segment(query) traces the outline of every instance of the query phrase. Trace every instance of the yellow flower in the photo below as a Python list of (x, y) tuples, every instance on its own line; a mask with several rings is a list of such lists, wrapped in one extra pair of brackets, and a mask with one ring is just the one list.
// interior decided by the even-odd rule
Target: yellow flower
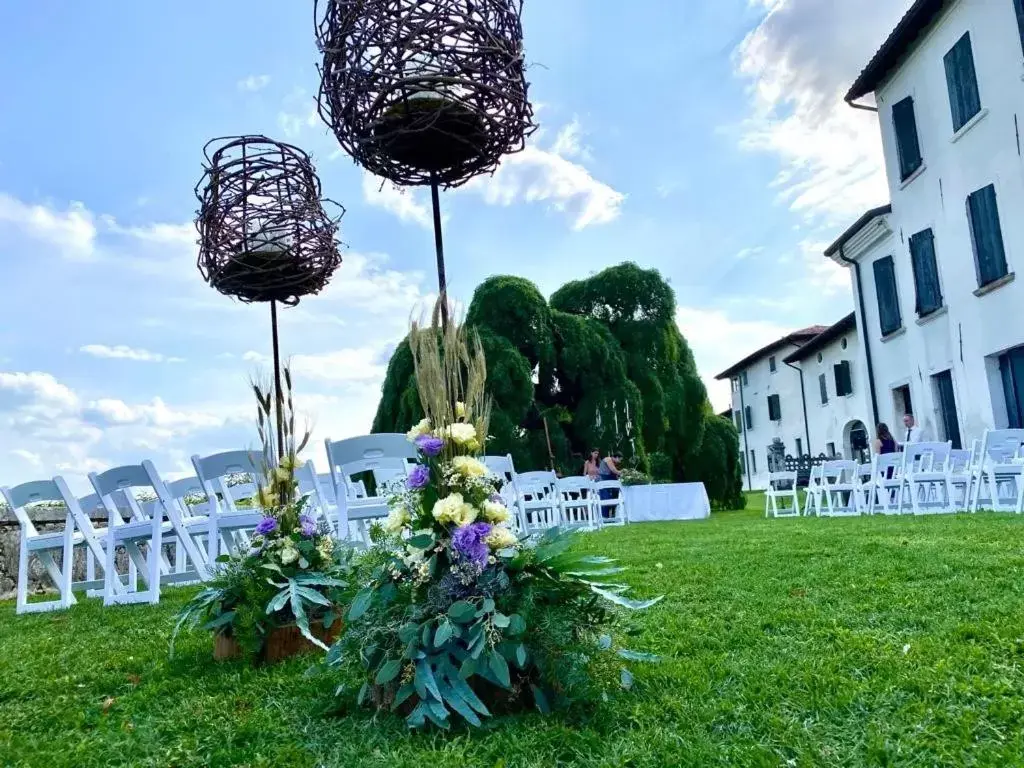
[(477, 450), (479, 446), (476, 429), (474, 425), (465, 423), (457, 423), (448, 426), (444, 431), (445, 436), (457, 445), (463, 446), (470, 450)]
[(407, 433), (408, 440), (412, 441), (416, 438), (425, 435), (429, 433), (431, 429), (431, 423), (428, 418), (424, 418)]
[(406, 508), (401, 506), (392, 509), (383, 525), (384, 529), (390, 533), (398, 533), (410, 522), (411, 518)]
[(455, 417), (458, 419), (464, 419), (466, 416), (466, 405), (460, 401), (456, 402), (455, 409)]
[(286, 546), (281, 549), (280, 558), (283, 565), (288, 565), (298, 560), (300, 555), (298, 550), (289, 542)]
[(257, 500), (259, 504), (262, 508), (272, 508), (278, 506), (278, 497), (270, 488), (261, 488), (258, 493)]
[(483, 517), (485, 521), (494, 524), (504, 523), (510, 519), (510, 514), (507, 508), (502, 504), (490, 501), (485, 501), (483, 505)]
[(452, 459), (452, 467), (460, 474), (466, 477), (482, 477), (488, 475), (488, 469), (482, 462), (474, 458), (466, 456), (457, 456)]
[(329, 560), (334, 552), (334, 540), (329, 536), (322, 536), (317, 543), (317, 551), (324, 560)]
[(280, 464), (280, 468), (287, 470), (293, 470), (303, 465), (299, 462), (294, 454), (289, 454), (282, 458)]
[(455, 493), (436, 502), (432, 511), (432, 515), (439, 523), (460, 526), (467, 525), (475, 521), (477, 514), (475, 508), (465, 502), (461, 494)]
[(282, 466), (274, 470), (274, 477), (278, 482), (283, 483), (290, 481), (292, 478), (292, 471)]
[(515, 533), (507, 528), (498, 526), (492, 529), (491, 533), (484, 539), (490, 548), (497, 550), (518, 546), (519, 540)]

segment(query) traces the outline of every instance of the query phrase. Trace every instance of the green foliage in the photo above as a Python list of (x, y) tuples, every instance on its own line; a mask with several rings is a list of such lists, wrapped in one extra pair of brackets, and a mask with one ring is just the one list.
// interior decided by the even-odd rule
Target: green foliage
[(692, 478), (702, 480), (714, 509), (742, 509), (745, 505), (745, 497), (742, 490), (742, 471), (739, 458), (739, 438), (733, 421), (716, 415), (709, 410), (701, 450), (695, 458), (692, 468)]
[[(735, 502), (731, 496), (716, 497), (711, 491), (728, 485), (720, 481), (732, 469), (702, 456), (708, 399), (689, 348), (675, 323), (675, 293), (656, 270), (646, 270), (627, 262), (585, 279), (567, 283), (546, 302), (535, 286), (521, 277), (493, 276), (478, 286), (468, 310), (466, 324), (479, 332), (488, 365), (488, 388), (494, 402), (487, 453), (512, 456), (517, 466), (532, 469), (549, 466), (552, 462), (565, 475), (579, 474), (586, 454), (594, 447), (606, 454), (618, 448), (637, 470), (651, 473), (658, 482), (705, 480), (716, 506)], [(390, 362), (373, 431), (405, 432), (422, 417), (407, 343), (398, 346)], [(660, 455), (653, 465), (647, 456), (652, 453)]]
[(620, 480), (624, 486), (648, 485), (652, 483), (652, 477), (638, 470), (630, 469), (624, 469), (620, 475)]

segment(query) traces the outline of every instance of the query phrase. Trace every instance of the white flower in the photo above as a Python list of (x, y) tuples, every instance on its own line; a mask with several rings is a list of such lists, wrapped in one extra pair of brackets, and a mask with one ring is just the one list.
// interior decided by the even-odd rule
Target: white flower
[(483, 477), (487, 475), (488, 471), (487, 467), (480, 461), (474, 458), (466, 456), (458, 456), (453, 458), (451, 463), (454, 470), (465, 477)]
[(383, 525), (384, 529), (388, 532), (393, 534), (401, 531), (411, 520), (408, 510), (403, 506), (399, 506), (392, 509), (389, 514)]
[(431, 423), (428, 418), (424, 418), (407, 433), (408, 440), (412, 441), (421, 436), (428, 434), (431, 429)]
[(495, 526), (485, 540), (489, 547), (495, 550), (503, 549), (518, 546), (519, 540), (515, 533), (505, 527)]
[(298, 560), (300, 555), (299, 551), (289, 542), (281, 549), (280, 554), (281, 563), (284, 565), (288, 565)]
[(444, 436), (448, 438), (457, 445), (473, 450), (479, 447), (476, 428), (472, 424), (462, 423), (458, 423), (447, 426), (444, 431)]
[(464, 419), (466, 415), (466, 410), (465, 403), (457, 400), (455, 407), (455, 417), (459, 419)]
[(502, 504), (490, 501), (485, 501), (482, 510), (484, 519), (488, 522), (494, 524), (504, 523), (510, 519), (510, 514), (507, 508)]
[(476, 519), (477, 513), (473, 507), (465, 502), (463, 496), (458, 493), (454, 493), (436, 502), (432, 511), (432, 515), (439, 523), (460, 526), (468, 525)]

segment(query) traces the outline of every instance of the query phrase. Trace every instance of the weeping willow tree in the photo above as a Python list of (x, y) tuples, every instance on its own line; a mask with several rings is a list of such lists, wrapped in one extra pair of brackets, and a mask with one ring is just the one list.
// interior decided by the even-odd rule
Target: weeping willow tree
[[(729, 439), (738, 458), (735, 433), (724, 433), (714, 424), (706, 456), (702, 448), (711, 413), (690, 349), (675, 324), (675, 293), (657, 272), (626, 263), (564, 286), (548, 302), (533, 284), (519, 277), (497, 276), (484, 281), (476, 290), (466, 316), (466, 325), (478, 333), (488, 368), (488, 393), (493, 400), (488, 454), (512, 454), (517, 466), (535, 468), (553, 465), (567, 474), (579, 472), (583, 456), (593, 447), (607, 453), (616, 448), (646, 471), (650, 454), (663, 454), (672, 480), (703, 480), (710, 486), (714, 477), (728, 473)], [(373, 430), (379, 432), (405, 431), (423, 417), (408, 342), (402, 342), (391, 357)], [(714, 486), (724, 502), (729, 481)]]

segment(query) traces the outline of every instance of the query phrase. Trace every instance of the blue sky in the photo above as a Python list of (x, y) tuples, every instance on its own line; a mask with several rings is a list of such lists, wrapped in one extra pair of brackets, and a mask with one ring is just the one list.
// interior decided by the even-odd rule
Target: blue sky
[[(0, 104), (0, 260), (4, 275), (0, 317), (0, 484), (63, 473), (81, 491), (88, 471), (151, 457), (169, 477), (188, 471), (188, 456), (253, 444), (248, 379), (269, 353), (267, 308), (236, 303), (207, 288), (195, 267), (194, 186), (201, 175), (202, 145), (213, 136), (260, 132), (298, 144), (313, 154), (327, 194), (345, 205), (344, 262), (325, 293), (283, 313), (282, 345), (293, 358), (301, 407), (314, 422), (316, 460), (321, 439), (364, 433), (370, 425), (389, 352), (404, 333), (410, 312), (435, 289), (426, 191), (384, 188), (351, 162), (315, 116), (316, 72), (311, 3), (245, 0), (124, 3), (59, 1), (0, 5)], [(497, 173), (443, 196), (450, 292), (467, 301), (481, 279), (500, 272), (525, 276), (549, 294), (564, 282), (627, 259), (661, 270), (677, 291), (680, 323), (719, 408), (728, 394), (710, 378), (732, 361), (791, 328), (837, 320), (851, 308), (847, 276), (820, 257), (823, 246), (867, 207), (886, 201), (875, 118), (841, 105), (841, 93), (909, 4), (906, 0), (634, 0), (527, 0), (524, 21), (531, 92), (541, 129), (523, 153), (508, 157)]]

